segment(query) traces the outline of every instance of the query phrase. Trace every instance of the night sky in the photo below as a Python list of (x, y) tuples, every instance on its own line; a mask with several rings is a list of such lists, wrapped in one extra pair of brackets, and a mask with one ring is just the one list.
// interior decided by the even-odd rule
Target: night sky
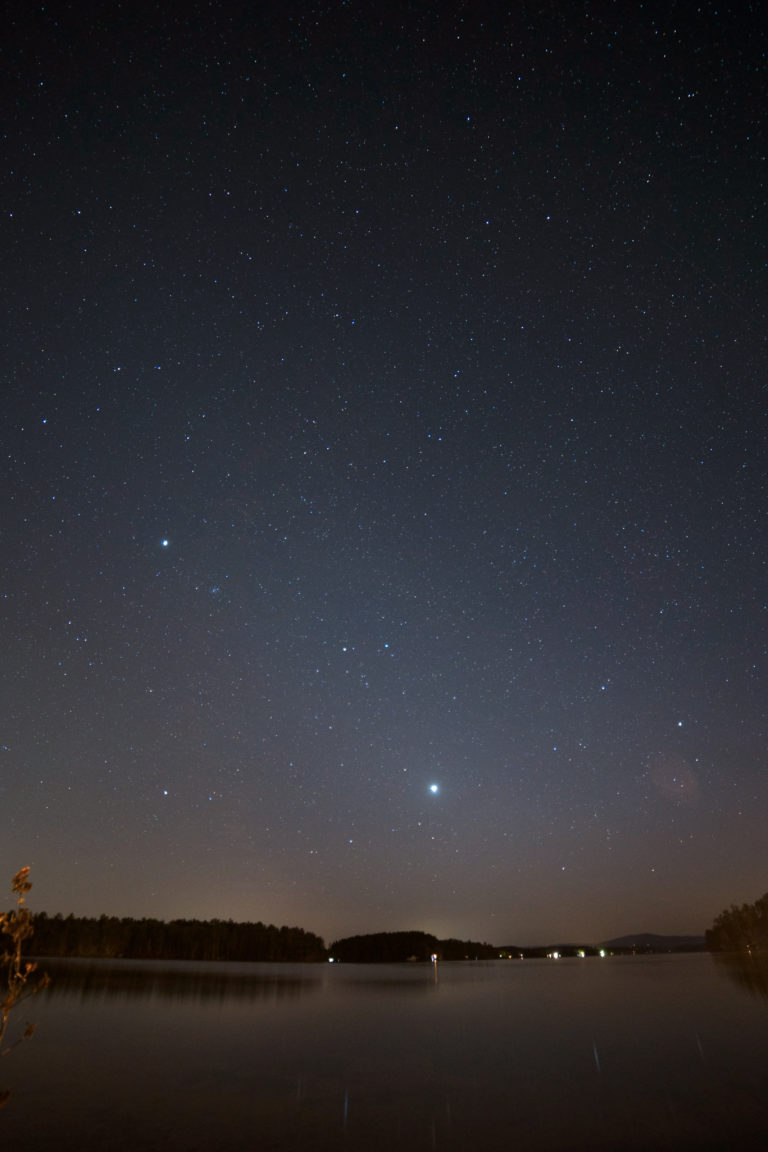
[(753, 900), (768, 888), (767, 509), (765, 16), (747, 4), (286, 3), (19, 4), (2, 40), (2, 644), (0, 648), (0, 869), (32, 866), (33, 911), (260, 920), (299, 925), (324, 937), (410, 928), (504, 944), (598, 940), (633, 931), (701, 933), (730, 901)]

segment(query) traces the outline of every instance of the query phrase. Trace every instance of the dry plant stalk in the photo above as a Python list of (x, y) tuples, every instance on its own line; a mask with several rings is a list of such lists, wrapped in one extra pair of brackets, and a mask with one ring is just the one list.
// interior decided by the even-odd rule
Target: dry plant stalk
[[(33, 979), (38, 964), (31, 962), (22, 962), (22, 945), (33, 933), (32, 915), (24, 905), (26, 895), (32, 887), (29, 877), (29, 867), (24, 867), (12, 878), (12, 890), (17, 896), (17, 907), (8, 913), (0, 913), (0, 932), (8, 938), (9, 942), (0, 958), (0, 967), (6, 970), (6, 986), (0, 1012), (0, 1055), (6, 1055), (15, 1046), (34, 1034), (35, 1024), (27, 1022), (23, 1034), (12, 1044), (6, 1044), (6, 1036), (11, 1012), (24, 1000), (32, 996), (50, 983), (47, 973)], [(10, 1094), (8, 1091), (0, 1091), (0, 1107), (6, 1104)]]

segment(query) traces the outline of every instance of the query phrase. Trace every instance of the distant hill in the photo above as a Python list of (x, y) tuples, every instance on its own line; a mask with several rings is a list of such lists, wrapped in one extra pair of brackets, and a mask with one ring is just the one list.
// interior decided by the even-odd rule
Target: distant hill
[(646, 933), (640, 933), (635, 935), (628, 935), (601, 942), (600, 947), (615, 950), (637, 950), (651, 952), (703, 951), (706, 947), (705, 936), (687, 936), (661, 935)]
[(435, 954), (439, 959), (452, 961), (459, 960), (495, 959), (498, 955), (497, 948), (486, 943), (453, 939), (440, 940), (432, 935), (419, 931), (396, 931), (343, 938), (331, 944), (329, 951), (334, 960), (355, 963), (397, 963), (410, 960), (417, 961), (427, 961)]
[(499, 956), (514, 958), (543, 958), (557, 954), (561, 957), (597, 956), (602, 950), (618, 953), (693, 952), (706, 950), (706, 941), (704, 936), (669, 936), (646, 933), (641, 933), (612, 939), (595, 944), (553, 943), (548, 945), (530, 946), (504, 946), (497, 950)]

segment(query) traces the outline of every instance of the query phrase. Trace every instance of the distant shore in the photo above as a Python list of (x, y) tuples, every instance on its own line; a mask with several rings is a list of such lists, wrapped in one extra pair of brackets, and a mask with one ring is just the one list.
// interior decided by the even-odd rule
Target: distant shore
[(136, 919), (101, 916), (97, 918), (51, 915), (42, 912), (33, 916), (33, 934), (25, 951), (38, 958), (258, 962), (320, 962), (389, 963), (438, 960), (446, 962), (508, 959), (589, 957), (604, 954), (650, 954), (658, 952), (693, 952), (706, 950), (705, 937), (642, 934), (622, 937), (599, 943), (560, 942), (546, 945), (501, 945), (453, 938), (441, 939), (421, 931), (382, 932), (343, 938), (326, 947), (321, 937), (300, 928), (270, 925), (259, 922)]

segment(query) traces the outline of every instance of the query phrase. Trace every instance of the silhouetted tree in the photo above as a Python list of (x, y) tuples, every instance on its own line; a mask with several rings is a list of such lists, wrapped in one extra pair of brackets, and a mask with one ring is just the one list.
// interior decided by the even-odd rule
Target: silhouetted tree
[(733, 905), (718, 916), (706, 934), (707, 947), (712, 951), (757, 952), (768, 951), (768, 892), (752, 904)]
[(117, 918), (104, 915), (95, 918), (40, 914), (34, 917), (34, 953), (39, 956), (82, 957), (100, 958), (253, 961), (316, 961), (325, 959), (326, 953), (322, 939), (300, 928), (228, 921), (175, 920), (168, 922), (152, 919)]
[(492, 959), (498, 957), (498, 950), (489, 944), (452, 939), (440, 940), (432, 935), (418, 931), (404, 931), (371, 934), (340, 939), (333, 943), (329, 950), (330, 955), (341, 961), (357, 963), (395, 963), (409, 960), (428, 961), (433, 954), (441, 960)]

